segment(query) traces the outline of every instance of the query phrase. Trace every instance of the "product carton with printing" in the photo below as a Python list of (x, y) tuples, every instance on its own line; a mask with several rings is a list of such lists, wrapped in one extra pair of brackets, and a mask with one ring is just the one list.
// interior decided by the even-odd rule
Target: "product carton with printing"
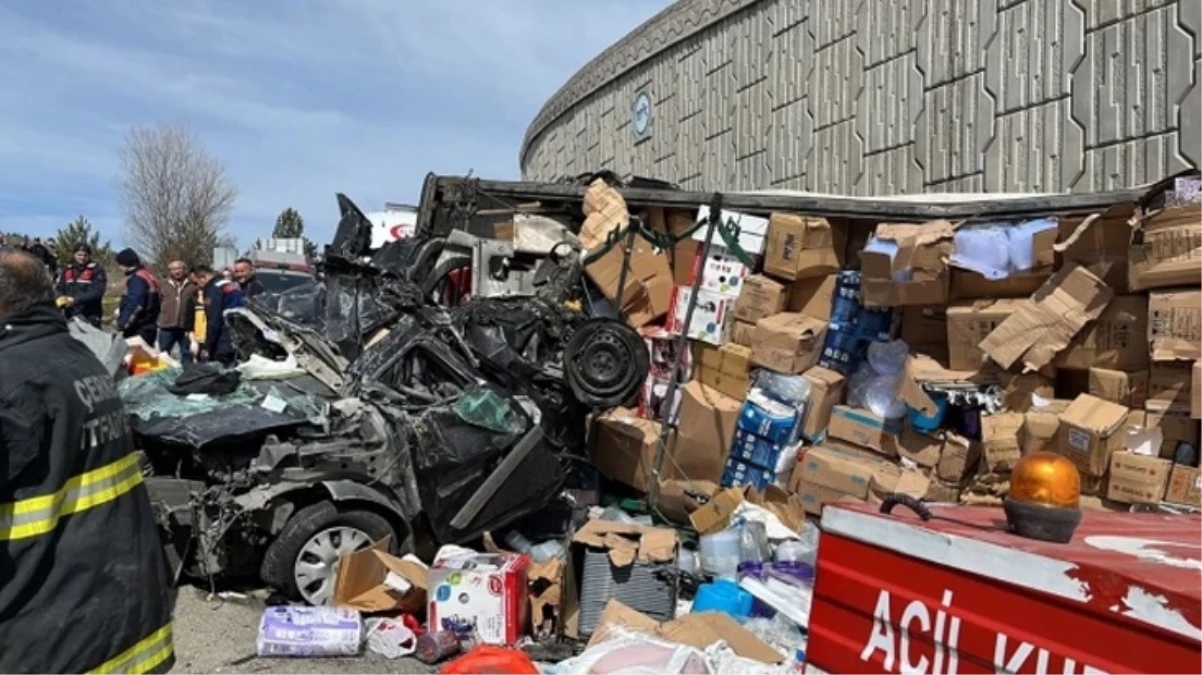
[[(728, 324), (732, 320), (735, 298), (711, 291), (699, 290), (697, 302), (686, 335), (691, 339), (705, 342), (715, 345), (723, 345), (728, 331)], [(675, 287), (671, 293), (671, 307), (666, 322), (667, 329), (674, 334), (680, 334), (684, 329), (684, 324), (691, 295), (691, 287)]]
[(1169, 481), (1165, 497), (1165, 501), (1177, 504), (1192, 506), (1196, 508), (1202, 508), (1202, 473), (1199, 468), (1180, 464), (1174, 464), (1171, 469)]
[(954, 249), (953, 241), (955, 229), (952, 222), (941, 220), (921, 224), (899, 223), (883, 223), (878, 225), (868, 246), (860, 254), (862, 273), (862, 292), (864, 304), (868, 306), (938, 305), (948, 302), (950, 271), (948, 261)]
[(870, 449), (889, 457), (897, 456), (897, 437), (901, 430), (901, 423), (897, 420), (887, 420), (878, 416), (867, 410), (844, 405), (837, 405), (833, 408), (828, 429), (828, 436), (848, 442), (861, 447)]
[(1107, 492), (1107, 499), (1132, 504), (1157, 504), (1164, 498), (1172, 463), (1168, 460), (1140, 455), (1129, 452), (1117, 452), (1112, 455)]
[(1189, 290), (1156, 291), (1149, 294), (1148, 338), (1151, 342), (1152, 361), (1189, 361), (1202, 359), (1202, 291), (1196, 288)]
[(1132, 372), (1128, 372), (1103, 368), (1090, 368), (1088, 378), (1088, 393), (1108, 401), (1131, 408), (1143, 408), (1147, 400), (1149, 384), (1149, 371), (1143, 370)]
[(1000, 299), (998, 300), (980, 300), (955, 303), (947, 307), (945, 317), (945, 332), (949, 367), (954, 370), (971, 370), (979, 368), (987, 357), (979, 346), (983, 340), (1005, 320), (1030, 300), (1026, 299)]
[(802, 376), (811, 383), (810, 399), (802, 429), (802, 436), (813, 442), (820, 440), (826, 433), (834, 406), (839, 404), (844, 398), (846, 379), (843, 375), (833, 370), (820, 366), (816, 366), (805, 371)]
[(1003, 412), (981, 417), (981, 443), (986, 472), (1008, 473), (1022, 456), (1019, 435), (1025, 419), (1022, 413)]
[(753, 324), (762, 319), (781, 312), (789, 300), (790, 287), (763, 275), (752, 275), (744, 279), (735, 307), (734, 314), (735, 320), (748, 322)]
[(1100, 367), (1121, 370), (1136, 370), (1147, 368), (1149, 357), (1146, 341), (1148, 313), (1148, 301), (1146, 296), (1123, 295), (1114, 297), (1097, 319), (1088, 325), (1070, 341), (1069, 346), (1059, 354), (1056, 360), (1057, 367), (1062, 369), (1087, 370), (1093, 367)]
[(1060, 253), (1063, 264), (1074, 263), (1085, 267), (1118, 293), (1133, 291), (1128, 282), (1129, 255), (1132, 239), (1132, 221), (1136, 213), (1134, 205), (1127, 203), (1113, 205), (1102, 213), (1085, 216), (1061, 218), (1059, 240), (1054, 249)]
[(702, 249), (698, 249), (695, 254), (693, 270), (688, 285), (690, 289), (699, 274), (700, 290), (736, 299), (741, 291), (744, 280), (751, 273), (751, 268), (730, 250), (715, 243), (710, 249), (706, 258), (702, 258)]
[(1124, 438), (1121, 432), (1129, 412), (1129, 408), (1083, 393), (1075, 399), (1059, 417), (1058, 442), (1059, 453), (1074, 461), (1082, 475), (1102, 477), (1110, 463), (1110, 455), (1124, 447)]
[(804, 314), (816, 319), (829, 320), (831, 316), (838, 277), (835, 273), (826, 276), (800, 279), (792, 283), (788, 307), (788, 311)]
[(752, 348), (752, 363), (780, 373), (791, 374), (801, 373), (817, 364), (824, 343), (828, 322), (795, 313), (781, 313), (757, 321)]
[(1185, 415), (1189, 414), (1192, 383), (1192, 365), (1184, 362), (1159, 362), (1153, 364), (1149, 373), (1146, 392), (1146, 402), (1145, 407), (1148, 412)]
[(660, 425), (658, 421), (642, 419), (629, 409), (619, 407), (595, 417), (589, 434), (588, 443), (592, 462), (601, 473), (611, 479), (633, 487), (643, 492), (648, 492), (653, 480), (653, 464), (660, 437)]
[(695, 345), (695, 376), (698, 381), (731, 397), (742, 400), (746, 397), (751, 367), (751, 349), (738, 344), (725, 344), (718, 348), (698, 341)]
[(428, 572), (429, 598), (427, 610), (428, 623), (430, 631), (449, 631), (471, 627), (484, 644), (513, 645), (524, 635), (528, 609), (527, 594), (527, 570), (530, 562), (527, 556), (515, 554), (472, 553), (437, 559)]
[[(757, 256), (764, 253), (766, 238), (770, 219), (759, 216), (723, 209), (720, 215), (722, 222), (733, 222), (738, 231), (737, 242), (744, 252), (752, 256)], [(704, 222), (709, 218), (710, 210), (709, 205), (702, 205), (698, 208), (697, 217), (697, 222)], [(707, 228), (703, 226), (694, 231), (693, 239), (699, 242), (704, 242)]]
[(664, 462), (669, 475), (673, 477), (678, 469), (683, 475), (678, 478), (711, 481), (715, 483), (720, 481), (739, 417), (740, 401), (697, 381), (691, 381), (684, 386), (673, 452), (676, 462)]
[(1202, 285), (1202, 205), (1188, 204), (1151, 212), (1140, 218), (1132, 237), (1129, 258), (1129, 277), (1131, 288), (1136, 291), (1177, 286), (1191, 286), (1196, 288)]
[(845, 239), (842, 225), (820, 218), (812, 218), (786, 213), (773, 213), (770, 218), (764, 268), (767, 273), (790, 280), (825, 276), (839, 271), (843, 266), (842, 257)]
[(981, 349), (1004, 368), (1009, 368), (1020, 360), (1027, 369), (1037, 371), (1052, 363), (1058, 353), (1067, 347), (1072, 339), (1089, 322), (1098, 318), (1113, 298), (1113, 292), (1085, 268), (1070, 263), (1056, 273), (1032, 296), (1031, 300), (1009, 316), (979, 344)]

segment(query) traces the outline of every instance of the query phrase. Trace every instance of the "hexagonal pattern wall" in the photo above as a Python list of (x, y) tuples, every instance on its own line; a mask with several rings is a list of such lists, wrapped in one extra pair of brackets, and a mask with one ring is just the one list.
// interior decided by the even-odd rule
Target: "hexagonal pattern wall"
[[(529, 128), (521, 155), (522, 174), (530, 180), (551, 180), (600, 168), (665, 179), (695, 190), (786, 188), (842, 194), (881, 195), (930, 191), (1023, 192), (1094, 191), (1149, 182), (1202, 163), (1200, 81), (1202, 77), (1202, 0), (680, 0), (592, 60), (549, 100)], [(650, 134), (638, 142), (632, 128), (632, 105), (638, 92), (648, 91), (654, 103)]]

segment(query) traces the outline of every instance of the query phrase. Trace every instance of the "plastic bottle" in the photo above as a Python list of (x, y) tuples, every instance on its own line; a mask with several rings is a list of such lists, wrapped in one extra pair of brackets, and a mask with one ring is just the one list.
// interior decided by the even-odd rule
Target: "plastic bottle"
[(560, 542), (554, 540), (550, 540), (532, 546), (529, 551), (529, 554), (535, 563), (542, 563), (554, 558), (561, 558), (564, 554), (564, 548)]
[(511, 531), (505, 538), (506, 543), (515, 551), (523, 554), (530, 555), (532, 548), (532, 542), (523, 535), (516, 531)]
[(426, 664), (434, 664), (461, 651), (460, 642), (456, 634), (450, 631), (438, 631), (424, 634), (417, 639), (415, 653), (416, 658)]
[(764, 562), (770, 560), (771, 556), (765, 525), (759, 522), (750, 521), (743, 524), (739, 529), (739, 554), (740, 562)]
[(740, 534), (738, 529), (730, 529), (700, 536), (700, 563), (703, 571), (716, 576), (734, 578), (737, 566), (740, 561)]

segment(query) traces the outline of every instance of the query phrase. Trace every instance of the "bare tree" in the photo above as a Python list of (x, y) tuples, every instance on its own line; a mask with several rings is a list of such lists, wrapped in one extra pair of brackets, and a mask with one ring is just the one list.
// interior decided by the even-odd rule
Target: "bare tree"
[(119, 183), (130, 242), (143, 257), (161, 266), (176, 258), (191, 264), (211, 264), (214, 247), (229, 244), (231, 239), (224, 232), (238, 191), (226, 176), (224, 165), (206, 150), (188, 127), (181, 125), (135, 126), (128, 134), (121, 156), (122, 164)]

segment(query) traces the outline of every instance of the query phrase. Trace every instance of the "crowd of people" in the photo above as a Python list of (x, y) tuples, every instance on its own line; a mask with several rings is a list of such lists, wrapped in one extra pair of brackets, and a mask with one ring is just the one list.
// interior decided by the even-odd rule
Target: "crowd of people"
[[(116, 329), (126, 338), (136, 337), (166, 353), (178, 352), (181, 363), (188, 364), (194, 361), (213, 361), (229, 364), (234, 360), (234, 349), (223, 320), (224, 310), (243, 306), (245, 298), (262, 291), (251, 260), (239, 258), (230, 269), (219, 275), (208, 265), (189, 266), (182, 260), (169, 261), (167, 278), (161, 281), (144, 265), (136, 252), (127, 248), (116, 254), (115, 261), (125, 275), (124, 287), (116, 314)], [(76, 247), (70, 264), (58, 274), (56, 286), (57, 304), (68, 318), (78, 317), (99, 328), (104, 314), (102, 303), (108, 284), (106, 270), (92, 258), (92, 248), (83, 244)]]

